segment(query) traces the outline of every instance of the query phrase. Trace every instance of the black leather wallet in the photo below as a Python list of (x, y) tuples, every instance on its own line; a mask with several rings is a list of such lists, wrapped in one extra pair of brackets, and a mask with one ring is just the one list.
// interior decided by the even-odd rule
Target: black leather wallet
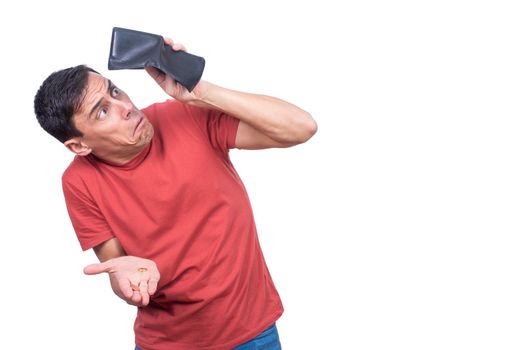
[(171, 76), (191, 92), (200, 79), (204, 70), (205, 62), (204, 58), (199, 56), (193, 55), (183, 51), (173, 51), (170, 46), (164, 44), (163, 36), (144, 32), (122, 28), (116, 27), (113, 28), (108, 67), (109, 70), (127, 69), (141, 69), (147, 66), (152, 66)]

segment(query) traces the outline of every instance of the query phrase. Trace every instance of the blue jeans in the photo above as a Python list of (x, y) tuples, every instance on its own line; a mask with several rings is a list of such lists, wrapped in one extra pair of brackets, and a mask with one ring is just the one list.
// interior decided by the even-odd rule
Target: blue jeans
[[(277, 329), (275, 324), (271, 325), (271, 326), (256, 337), (249, 341), (231, 350), (282, 350)], [(135, 350), (141, 350), (137, 345)]]
[(277, 329), (275, 324), (271, 325), (271, 326), (256, 337), (249, 341), (239, 346), (234, 348), (233, 350), (282, 350)]

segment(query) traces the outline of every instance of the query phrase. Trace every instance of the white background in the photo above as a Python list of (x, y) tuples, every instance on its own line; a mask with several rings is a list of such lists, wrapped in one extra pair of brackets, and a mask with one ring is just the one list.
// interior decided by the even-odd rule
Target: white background
[(320, 125), (317, 135), (304, 145), (284, 150), (232, 151), (232, 158), (250, 193), (264, 253), (286, 310), (278, 323), (283, 349), (524, 349), (523, 254), (524, 169), (523, 165), (524, 13), (519, 1), (278, 1), (172, 1), (134, 1), (74, 2), (5, 2), (0, 9), (1, 43), (1, 197), (0, 246), (2, 347), (12, 349), (132, 349), (135, 343), (132, 328), (135, 310), (113, 295), (106, 276), (83, 276), (82, 267), (97, 260), (92, 252), (82, 253), (68, 219), (59, 180), (73, 155), (40, 128), (33, 114), (33, 97), (40, 83), (53, 71), (85, 62), (113, 80), (141, 107), (166, 98), (144, 71), (106, 71), (112, 26), (119, 26), (170, 36), (207, 60), (204, 79), (229, 88), (278, 96), (308, 110)]

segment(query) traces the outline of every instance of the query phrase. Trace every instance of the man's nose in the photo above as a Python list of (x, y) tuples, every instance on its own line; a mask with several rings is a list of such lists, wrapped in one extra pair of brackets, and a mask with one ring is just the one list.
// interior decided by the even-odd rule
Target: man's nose
[(117, 103), (120, 109), (121, 115), (123, 119), (129, 119), (133, 110), (133, 106), (131, 102), (129, 101), (117, 101)]

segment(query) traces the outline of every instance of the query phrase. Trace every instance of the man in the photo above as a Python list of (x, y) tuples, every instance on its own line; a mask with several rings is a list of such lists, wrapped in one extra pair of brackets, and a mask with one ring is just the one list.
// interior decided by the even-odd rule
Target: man
[[(85, 274), (108, 272), (113, 291), (126, 302), (139, 307), (135, 327), (137, 350), (250, 349), (263, 343), (266, 349), (281, 349), (275, 323), (284, 310), (262, 255), (247, 193), (229, 158), (229, 148), (256, 149), (292, 146), (307, 141), (316, 131), (316, 124), (308, 113), (293, 105), (273, 97), (245, 93), (229, 90), (201, 80), (191, 93), (168, 76), (153, 68), (145, 68), (151, 76), (173, 100), (155, 104), (142, 110), (137, 109), (126, 94), (110, 81), (86, 66), (78, 66), (53, 73), (44, 81), (35, 98), (35, 112), (42, 127), (77, 155), (62, 176), (63, 188), (69, 214), (83, 250), (93, 249), (101, 263), (86, 266)], [(184, 50), (183, 46), (164, 39), (175, 50)]]

